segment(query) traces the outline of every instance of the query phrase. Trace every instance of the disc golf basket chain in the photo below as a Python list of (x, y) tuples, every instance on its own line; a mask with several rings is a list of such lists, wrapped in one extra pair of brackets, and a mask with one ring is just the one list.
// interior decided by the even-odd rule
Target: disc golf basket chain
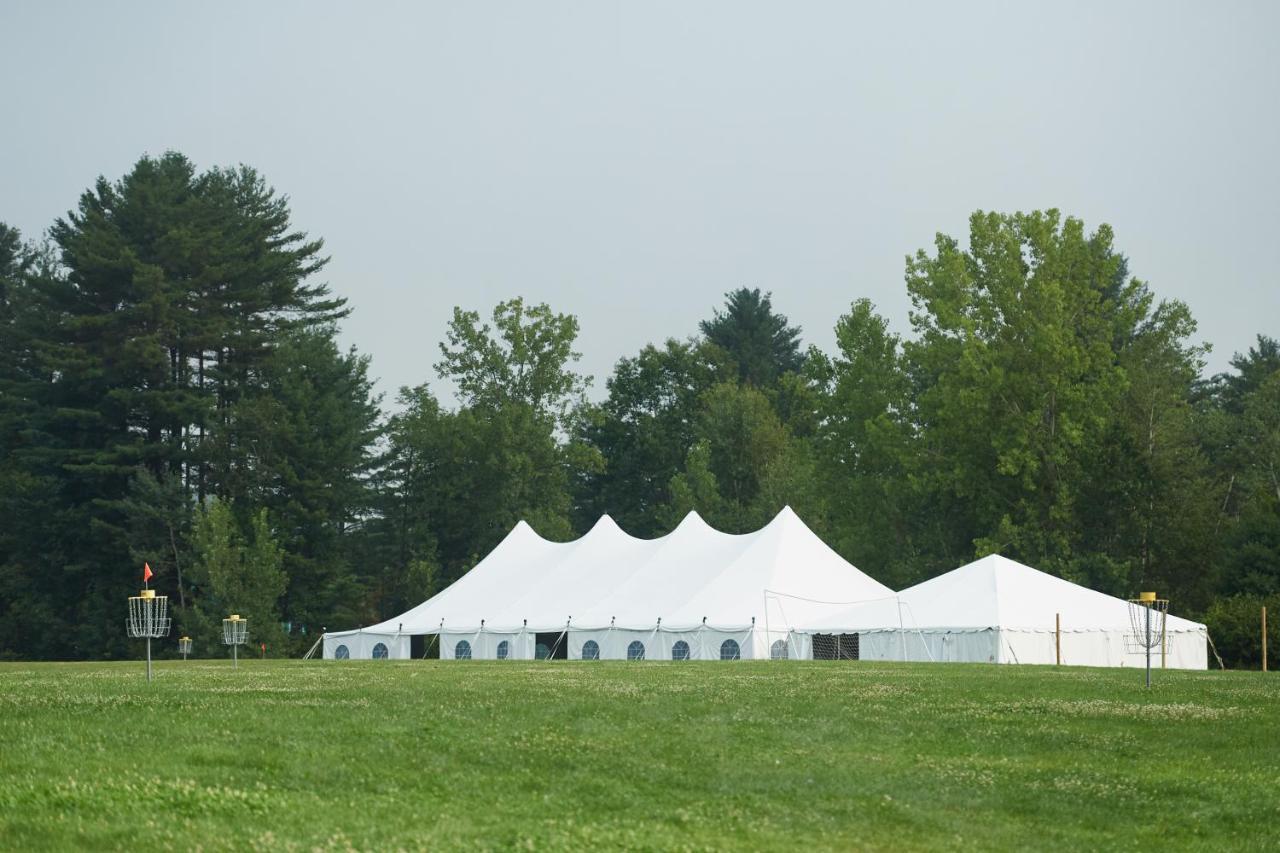
[(232, 647), (233, 653), (233, 667), (238, 669), (238, 647), (247, 641), (248, 620), (242, 618), (236, 613), (223, 620), (223, 643)]
[(184, 661), (187, 659), (192, 650), (192, 639), (188, 636), (180, 637), (178, 645), (180, 654), (182, 654)]
[(1140, 592), (1138, 598), (1129, 600), (1129, 611), (1131, 623), (1131, 632), (1127, 638), (1128, 650), (1145, 654), (1146, 676), (1146, 685), (1149, 689), (1151, 682), (1151, 656), (1154, 649), (1164, 649), (1166, 640), (1166, 620), (1169, 603), (1168, 599), (1158, 599), (1155, 592)]
[(133, 638), (146, 638), (147, 681), (152, 681), (151, 639), (164, 637), (168, 635), (172, 621), (168, 615), (168, 597), (156, 595), (155, 590), (143, 589), (139, 595), (128, 598), (129, 613), (126, 623), (128, 635)]

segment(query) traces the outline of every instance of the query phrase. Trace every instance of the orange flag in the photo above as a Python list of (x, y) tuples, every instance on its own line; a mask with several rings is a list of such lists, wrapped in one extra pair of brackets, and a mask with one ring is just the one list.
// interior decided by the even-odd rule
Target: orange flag
[(153, 573), (150, 567), (148, 562), (144, 562), (144, 571), (143, 578), (145, 584), (153, 577)]

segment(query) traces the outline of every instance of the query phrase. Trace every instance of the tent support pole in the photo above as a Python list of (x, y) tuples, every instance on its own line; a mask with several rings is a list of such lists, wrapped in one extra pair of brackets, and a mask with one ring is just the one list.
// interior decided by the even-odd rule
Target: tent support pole
[(907, 658), (905, 636), (905, 629), (902, 614), (902, 602), (900, 598), (897, 601), (897, 608), (899, 616), (899, 631), (901, 650), (901, 660), (905, 662)]
[(1061, 665), (1061, 622), (1060, 613), (1055, 613), (1055, 649), (1056, 665)]

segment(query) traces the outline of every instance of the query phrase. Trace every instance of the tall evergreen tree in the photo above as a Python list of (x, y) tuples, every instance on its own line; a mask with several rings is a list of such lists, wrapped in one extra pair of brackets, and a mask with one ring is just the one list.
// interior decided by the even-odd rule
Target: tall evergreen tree
[(773, 311), (770, 293), (762, 294), (759, 289), (740, 288), (726, 294), (725, 311), (716, 310), (712, 319), (700, 322), (700, 329), (708, 341), (726, 351), (735, 363), (741, 380), (758, 388), (770, 387), (785, 373), (799, 371), (803, 363), (799, 337), (801, 329), (788, 325), (787, 317)]
[[(45, 615), (79, 627), (42, 648), (40, 655), (75, 655), (123, 649), (117, 614), (119, 601), (134, 584), (137, 552), (129, 543), (140, 509), (130, 498), (130, 484), (142, 469), (157, 481), (176, 479), (191, 502), (212, 493), (204, 439), (249, 390), (257, 371), (285, 333), (330, 322), (346, 310), (322, 285), (308, 281), (324, 264), (319, 243), (290, 228), (287, 206), (251, 168), (199, 173), (185, 157), (172, 153), (142, 160), (120, 181), (99, 180), (50, 232), (59, 265), (44, 265), (27, 276), (25, 318), (39, 331), (27, 349), (27, 380), (12, 394), (24, 411), (25, 441), (9, 455), (27, 487), (14, 490), (13, 509), (23, 528), (39, 532), (46, 546), (40, 554), (27, 549), (6, 558), (4, 571), (36, 571), (51, 581)], [(216, 482), (227, 482), (231, 470), (251, 465), (253, 460), (223, 458)], [(156, 580), (161, 589), (179, 596), (176, 574), (162, 573)]]

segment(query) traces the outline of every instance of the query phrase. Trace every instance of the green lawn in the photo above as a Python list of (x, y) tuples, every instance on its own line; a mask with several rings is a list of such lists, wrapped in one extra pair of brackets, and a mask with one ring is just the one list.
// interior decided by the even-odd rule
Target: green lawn
[(1084, 848), (1265, 848), (1280, 845), (1280, 678), (1257, 673), (1157, 672), (1154, 690), (1145, 692), (1140, 671), (1005, 666), (786, 662), (691, 663), (551, 662), (257, 662), (160, 662), (154, 684), (145, 683), (142, 664), (0, 664), (0, 849), (61, 848), (566, 848), (762, 849)]

